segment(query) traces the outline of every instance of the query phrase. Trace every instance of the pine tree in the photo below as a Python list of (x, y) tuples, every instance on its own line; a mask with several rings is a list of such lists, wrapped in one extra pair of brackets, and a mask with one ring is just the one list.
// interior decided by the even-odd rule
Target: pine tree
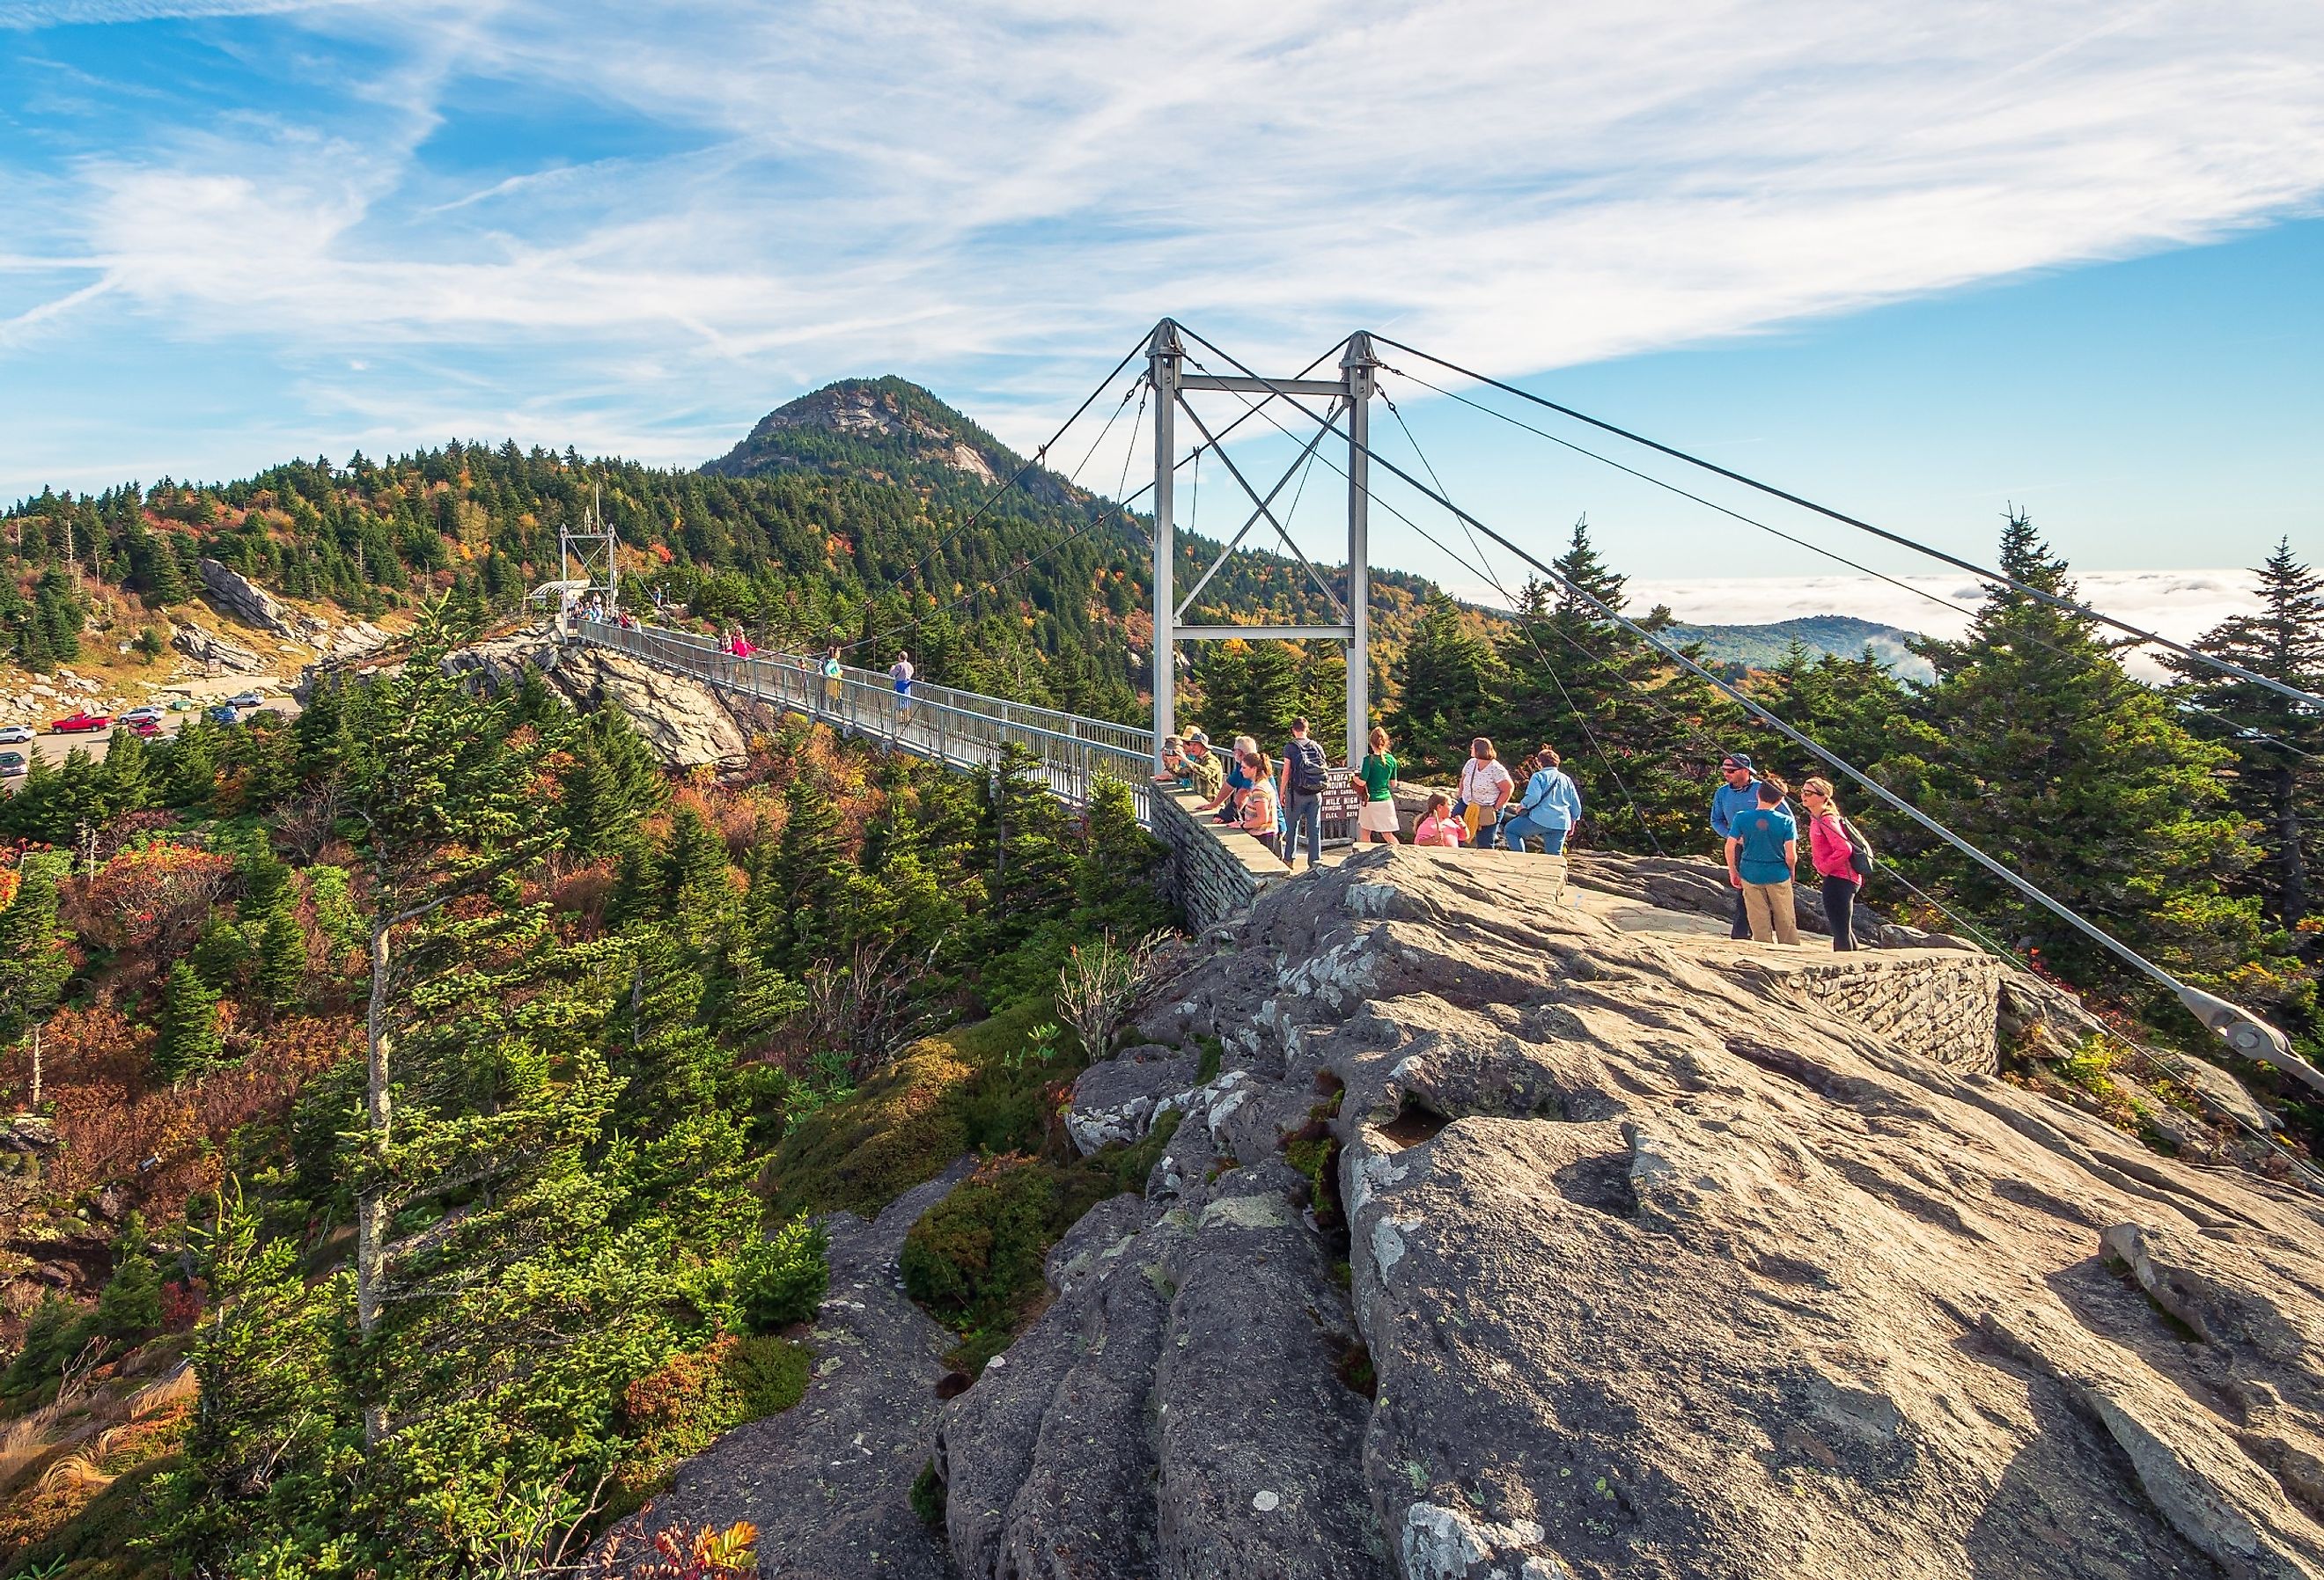
[(268, 1005), (280, 1010), (294, 1007), (302, 996), (308, 959), (307, 938), (296, 914), (293, 894), (286, 892), (266, 913), (257, 951), (257, 988)]
[[(1945, 743), (1911, 800), (2059, 901), (2163, 965), (2214, 983), (2257, 957), (2257, 908), (2226, 898), (2220, 882), (2250, 857), (2218, 776), (2230, 754), (2190, 735), (2164, 697), (2127, 677), (2092, 619), (2004, 587), (1989, 592), (1964, 640), (1923, 645), (1939, 676), (1925, 702), (1928, 720)], [(2112, 957), (1983, 871), (1937, 850), (1931, 857), (1967, 908), (2086, 986), (2116, 978)], [(2013, 580), (2070, 600), (2075, 585), (2022, 513), (2012, 514), (2002, 535), (1999, 567)]]
[[(2271, 689), (2178, 655), (2164, 654), (2163, 661), (2181, 677), (2172, 693), (2208, 712), (2185, 716), (2189, 729), (2231, 750), (2236, 757), (2242, 809), (2261, 826), (2255, 840), (2265, 856), (2253, 873), (2269, 911), (2287, 927), (2298, 925), (2313, 906), (2310, 868), (2324, 848), (2324, 819), (2317, 814), (2317, 799), (2324, 782), (2324, 723), (2313, 709)], [(2301, 690), (2324, 691), (2324, 578), (2294, 557), (2287, 538), (2255, 571), (2262, 609), (2257, 614), (2232, 616), (2196, 640), (2196, 650)]]
[(839, 815), (825, 790), (804, 773), (785, 790), (786, 820), (768, 871), (767, 898), (777, 906), (771, 936), (765, 939), (767, 960), (799, 978), (836, 947), (844, 930), (844, 908), (851, 864), (839, 836)]
[[(14, 1042), (36, 1030), (53, 1011), (73, 966), (64, 947), (67, 936), (59, 920), (59, 885), (65, 873), (66, 859), (52, 853), (26, 856), (20, 864), (20, 886), (12, 902), (0, 912), (0, 1040)], [(28, 1106), (37, 1107), (41, 1095), (42, 1074), (36, 1044)]]
[(218, 1015), (219, 995), (203, 982), (189, 961), (181, 958), (167, 975), (157, 1043), (152, 1058), (156, 1075), (171, 1085), (220, 1060), (223, 1051)]
[(1439, 595), (1430, 598), (1405, 657), (1398, 701), (1388, 725), (1399, 744), (1399, 755), (1409, 759), (1416, 770), (1435, 774), (1456, 773), (1471, 741), (1489, 723), (1501, 675), (1489, 642), (1462, 628), (1458, 610), (1450, 598)]

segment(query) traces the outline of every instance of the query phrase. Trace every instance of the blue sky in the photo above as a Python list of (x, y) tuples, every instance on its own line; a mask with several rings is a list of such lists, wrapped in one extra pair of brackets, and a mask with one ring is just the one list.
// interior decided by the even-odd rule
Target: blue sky
[[(1759, 0), (1572, 10), (1523, 4), (1062, 5), (405, 5), (0, 0), (0, 495), (135, 478), (231, 476), (290, 455), (375, 453), (472, 435), (689, 464), (722, 451), (769, 407), (835, 376), (894, 371), (920, 380), (1020, 445), (1037, 441), (1156, 316), (1172, 312), (1256, 363), (1294, 367), (1353, 325), (1371, 326), (1977, 557), (2013, 501), (2090, 570), (2247, 564), (2281, 533), (2324, 554), (2324, 7), (2057, 2), (1942, 11), (1887, 0), (1845, 7)], [(1463, 504), (1545, 543), (1585, 509), (1616, 561), (1646, 578), (1804, 576), (1813, 559), (1411, 390), (1405, 414)], [(1388, 523), (1375, 556), (1474, 585), (1426, 543)], [(1300, 530), (1328, 554), (1330, 488), (1316, 485)]]

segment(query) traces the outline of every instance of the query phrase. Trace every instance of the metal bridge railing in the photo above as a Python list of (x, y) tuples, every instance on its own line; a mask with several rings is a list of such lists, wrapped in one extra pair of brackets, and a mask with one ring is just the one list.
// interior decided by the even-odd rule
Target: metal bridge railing
[(1050, 790), (1070, 805), (1083, 805), (1095, 772), (1106, 769), (1129, 783), (1141, 822), (1150, 818), (1151, 734), (1143, 729), (915, 680), (908, 698), (899, 698), (886, 674), (845, 665), (835, 681), (822, 674), (820, 661), (803, 655), (761, 653), (741, 658), (710, 638), (664, 629), (582, 621), (575, 627), (575, 640), (631, 655), (759, 703), (803, 715), (850, 735), (875, 740), (961, 770), (982, 770), (996, 764), (1008, 744), (1022, 745), (1039, 761)]

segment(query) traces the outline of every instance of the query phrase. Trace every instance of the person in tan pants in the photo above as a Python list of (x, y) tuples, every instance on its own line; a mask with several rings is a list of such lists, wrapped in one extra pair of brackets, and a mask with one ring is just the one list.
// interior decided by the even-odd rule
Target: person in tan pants
[(1770, 775), (1758, 781), (1757, 808), (1734, 817), (1726, 847), (1730, 882), (1742, 892), (1752, 938), (1757, 942), (1798, 946), (1793, 883), (1797, 860), (1797, 823), (1783, 807), (1786, 789), (1782, 781)]

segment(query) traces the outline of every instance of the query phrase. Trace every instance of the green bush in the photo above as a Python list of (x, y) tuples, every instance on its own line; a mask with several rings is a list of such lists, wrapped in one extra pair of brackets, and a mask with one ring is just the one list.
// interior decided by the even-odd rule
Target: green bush
[(790, 1409), (803, 1398), (809, 1376), (809, 1355), (806, 1346), (764, 1334), (742, 1338), (728, 1356), (725, 1371), (739, 1392), (743, 1419), (755, 1419)]
[(799, 1214), (783, 1224), (770, 1234), (749, 1243), (737, 1258), (736, 1293), (745, 1321), (755, 1331), (763, 1333), (813, 1318), (828, 1287), (827, 1235), (819, 1225)]
[(1062, 1196), (1057, 1172), (1027, 1157), (1013, 1155), (992, 1159), (914, 1224), (907, 1235), (900, 1263), (908, 1293), (938, 1317), (956, 1326), (990, 1324), (1040, 1284), (1046, 1252), (1065, 1225), (1056, 1224)]

